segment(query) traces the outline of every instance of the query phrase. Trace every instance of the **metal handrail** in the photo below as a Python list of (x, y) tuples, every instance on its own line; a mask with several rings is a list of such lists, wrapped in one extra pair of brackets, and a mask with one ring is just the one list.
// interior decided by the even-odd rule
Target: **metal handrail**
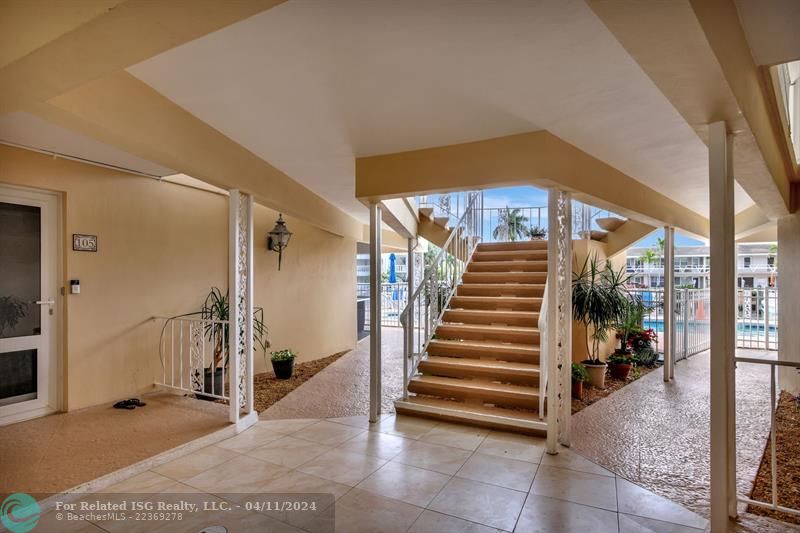
[(775, 423), (777, 402), (776, 367), (796, 368), (800, 372), (800, 362), (737, 356), (733, 360), (738, 363), (770, 365), (770, 418), (771, 422), (770, 433), (771, 502), (765, 502), (737, 494), (738, 501), (747, 504), (765, 508), (793, 515), (800, 516), (800, 509), (788, 508), (778, 504), (778, 485), (777, 462), (777, 439)]
[(549, 340), (547, 335), (548, 289), (550, 275), (549, 272), (546, 281), (539, 313), (538, 325), (540, 342), (539, 357), (539, 416), (541, 420), (545, 420), (546, 412), (545, 406), (546, 391), (548, 383), (548, 367), (547, 363), (548, 345)]
[(407, 386), (411, 376), (416, 372), (421, 356), (425, 353), (437, 327), (456, 289), (459, 281), (480, 239), (480, 213), (478, 209), (480, 193), (471, 193), (466, 209), (457, 222), (431, 265), (427, 266), (422, 280), (410, 296), (407, 305), (400, 314), (399, 320), (404, 330), (404, 377), (403, 398), (407, 400), (408, 394)]

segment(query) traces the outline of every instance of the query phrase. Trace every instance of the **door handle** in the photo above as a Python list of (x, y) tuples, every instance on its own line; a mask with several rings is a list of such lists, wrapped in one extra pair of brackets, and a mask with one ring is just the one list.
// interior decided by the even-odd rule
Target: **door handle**
[(47, 305), (51, 306), (55, 305), (55, 300), (51, 299), (47, 300), (40, 300), (33, 302), (34, 304), (39, 305)]

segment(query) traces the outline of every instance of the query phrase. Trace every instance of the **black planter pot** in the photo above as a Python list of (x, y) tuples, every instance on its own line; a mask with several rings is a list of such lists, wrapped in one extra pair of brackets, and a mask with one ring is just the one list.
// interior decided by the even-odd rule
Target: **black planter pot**
[(271, 361), (276, 378), (284, 380), (291, 378), (293, 374), (294, 358), (290, 359), (277, 361)]
[[(204, 371), (204, 392), (220, 396), (224, 395), (223, 370), (222, 368), (217, 368), (212, 373), (211, 369), (207, 368)], [(195, 394), (198, 399), (209, 401), (214, 401), (217, 399), (215, 398), (199, 392)]]

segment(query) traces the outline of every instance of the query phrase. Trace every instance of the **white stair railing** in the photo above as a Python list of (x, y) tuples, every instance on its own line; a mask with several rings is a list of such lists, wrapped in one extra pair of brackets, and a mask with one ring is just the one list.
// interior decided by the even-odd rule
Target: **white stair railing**
[(539, 313), (538, 326), (540, 343), (539, 356), (539, 416), (541, 420), (545, 420), (546, 412), (546, 404), (548, 380), (548, 344), (547, 325), (548, 299), (547, 297), (550, 274), (548, 272)]
[(408, 398), (408, 382), (417, 371), (418, 365), (457, 287), (459, 281), (480, 239), (481, 220), (478, 205), (481, 196), (479, 192), (468, 193), (466, 209), (453, 227), (449, 236), (431, 265), (426, 265), (424, 277), (409, 299), (408, 303), (400, 316), (400, 322), (404, 330), (404, 367), (403, 400)]

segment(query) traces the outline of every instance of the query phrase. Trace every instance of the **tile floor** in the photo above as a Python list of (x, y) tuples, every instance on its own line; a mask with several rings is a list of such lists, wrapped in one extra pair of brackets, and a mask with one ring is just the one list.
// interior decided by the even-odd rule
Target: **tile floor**
[[(389, 414), (371, 427), (363, 416), (328, 419), (262, 420), (241, 434), (128, 479), (102, 492), (129, 493), (176, 493), (205, 492), (216, 497), (235, 492), (325, 492), (334, 496), (336, 530), (344, 532), (488, 532), (493, 531), (542, 532), (699, 532), (707, 528), (706, 520), (674, 503), (641, 488), (564, 448), (557, 457), (544, 454), (544, 439)], [(316, 531), (320, 526), (312, 518), (299, 521), (292, 517), (251, 513), (237, 515), (236, 524), (269, 527), (271, 531)], [(96, 525), (109, 531), (122, 530), (114, 523), (80, 524), (75, 530), (97, 531)], [(53, 518), (45, 515), (44, 524)]]

